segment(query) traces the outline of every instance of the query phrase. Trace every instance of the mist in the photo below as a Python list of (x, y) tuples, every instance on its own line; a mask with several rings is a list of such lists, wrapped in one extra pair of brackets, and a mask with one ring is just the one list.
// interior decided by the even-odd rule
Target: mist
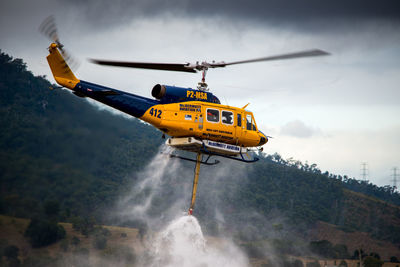
[[(215, 229), (213, 238), (209, 239), (203, 232), (203, 227), (195, 216), (189, 216), (187, 212), (191, 195), (193, 176), (193, 163), (187, 164), (176, 159), (172, 159), (167, 155), (172, 150), (165, 146), (161, 146), (158, 153), (136, 177), (135, 182), (127, 195), (121, 197), (117, 204), (112, 215), (121, 225), (128, 224), (139, 225), (145, 232), (141, 238), (144, 253), (138, 257), (138, 266), (249, 266), (249, 261), (245, 253), (233, 241), (232, 236), (227, 235), (223, 230), (223, 224)], [(210, 168), (202, 166), (198, 191), (198, 197), (196, 202), (202, 216), (213, 216), (220, 225), (224, 223), (224, 215), (218, 202), (220, 192), (218, 179), (224, 176), (230, 177), (234, 183), (238, 177), (233, 171), (226, 172), (229, 167), (219, 167)], [(245, 178), (244, 169), (240, 174)], [(194, 215), (197, 213), (197, 207), (195, 207)], [(234, 193), (233, 187), (230, 192)]]
[(139, 266), (250, 266), (250, 256), (266, 260), (274, 266), (283, 266), (284, 262), (281, 251), (275, 251), (272, 241), (284, 239), (297, 245), (291, 252), (299, 255), (307, 249), (305, 245), (299, 241), (301, 237), (293, 235), (291, 227), (286, 216), (279, 211), (274, 209), (266, 215), (247, 207), (249, 203), (243, 202), (243, 207), (237, 207), (232, 205), (234, 199), (238, 197), (241, 187), (245, 187), (249, 180), (247, 174), (251, 173), (252, 165), (234, 162), (230, 160), (220, 159), (221, 163), (214, 166), (201, 165), (197, 196), (193, 216), (187, 215), (191, 196), (194, 171), (194, 164), (168, 157), (173, 150), (163, 144), (156, 155), (143, 169), (140, 173), (133, 175), (131, 188), (126, 190), (111, 211), (106, 213), (105, 220), (113, 221), (119, 225), (138, 228), (139, 232), (137, 237), (140, 242), (140, 248), (136, 248), (137, 262)]

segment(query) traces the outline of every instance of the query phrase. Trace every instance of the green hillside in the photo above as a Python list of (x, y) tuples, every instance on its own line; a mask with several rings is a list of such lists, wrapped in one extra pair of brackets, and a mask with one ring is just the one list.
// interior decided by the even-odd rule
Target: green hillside
[[(95, 106), (63, 89), (49, 90), (50, 84), (45, 77), (34, 77), (22, 61), (0, 53), (0, 213), (18, 217), (30, 218), (42, 214), (45, 204), (55, 202), (60, 211), (57, 220), (71, 222), (75, 217), (94, 218), (98, 223), (119, 224), (137, 226), (137, 221), (125, 222), (103, 215), (112, 208), (121, 195), (126, 195), (136, 180), (138, 174), (156, 154), (163, 140), (160, 132), (134, 118), (130, 119), (99, 109)], [(253, 241), (271, 238), (289, 239), (295, 235), (307, 238), (306, 233), (319, 221), (330, 223), (347, 232), (362, 231), (369, 233), (375, 238), (400, 244), (400, 196), (390, 187), (380, 187), (353, 179), (322, 172), (316, 166), (282, 159), (278, 154), (262, 156), (260, 161), (251, 165), (226, 161), (213, 167), (202, 167), (196, 209), (196, 214), (208, 234), (227, 232), (241, 240)], [(154, 196), (150, 213), (161, 218), (177, 199), (189, 201), (193, 171), (193, 163), (181, 163), (178, 173), (166, 174), (161, 181), (161, 190)], [(367, 203), (364, 193), (369, 195)]]
[(27, 71), (23, 62), (18, 59), (13, 60), (5, 54), (0, 55), (0, 126), (1, 132), (0, 143), (1, 201), (0, 210), (5, 213), (21, 217), (30, 217), (40, 208), (40, 204), (48, 200), (58, 200), (64, 209), (68, 209), (75, 214), (84, 214), (102, 209), (102, 205), (112, 202), (128, 173), (134, 172), (141, 168), (156, 151), (161, 141), (161, 134), (135, 119), (127, 119), (99, 109), (87, 103), (85, 99), (79, 98), (65, 90), (48, 90), (51, 85), (44, 77), (35, 77)]

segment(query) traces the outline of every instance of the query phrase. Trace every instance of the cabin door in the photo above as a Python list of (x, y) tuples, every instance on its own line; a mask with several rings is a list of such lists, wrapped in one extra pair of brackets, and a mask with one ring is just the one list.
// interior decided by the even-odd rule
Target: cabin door
[(244, 113), (240, 112), (238, 112), (236, 113), (235, 130), (235, 137), (236, 141), (235, 144), (239, 144), (242, 137), (244, 137), (244, 132), (245, 122)]
[(197, 117), (198, 115), (198, 130), (202, 132), (203, 132), (203, 128), (204, 118), (202, 113), (199, 114), (195, 116)]

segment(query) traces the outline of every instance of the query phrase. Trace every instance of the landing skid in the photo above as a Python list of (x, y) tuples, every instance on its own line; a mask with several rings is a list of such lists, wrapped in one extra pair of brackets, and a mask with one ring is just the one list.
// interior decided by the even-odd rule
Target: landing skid
[[(203, 161), (203, 160), (199, 163), (202, 164), (209, 165), (209, 166), (217, 164), (221, 162), (217, 160), (214, 160), (214, 162), (208, 162), (211, 157), (213, 156), (217, 156), (226, 158), (246, 163), (253, 163), (259, 160), (260, 159), (255, 157), (252, 159), (246, 159), (242, 153), (239, 154), (240, 157), (226, 155), (215, 152), (208, 151), (205, 147), (197, 151), (203, 154), (208, 155), (207, 159)], [(174, 154), (167, 155), (171, 158), (175, 158), (193, 162), (198, 162), (195, 160), (190, 158), (184, 157)]]
[[(196, 160), (189, 158), (188, 158), (173, 154), (169, 154), (170, 159), (171, 158), (175, 158), (184, 160), (193, 162), (197, 163), (197, 160)], [(207, 159), (205, 161), (201, 160), (200, 163), (201, 164), (209, 165), (209, 166), (218, 164), (219, 163), (221, 162), (217, 160), (214, 160), (214, 162), (208, 162), (209, 158), (210, 160), (211, 155), (208, 155)]]
[(203, 153), (209, 155), (209, 157), (214, 156), (218, 156), (230, 159), (247, 163), (253, 163), (259, 160), (260, 159), (255, 157), (252, 159), (247, 159), (244, 157), (242, 152), (240, 152), (238, 156), (240, 156), (241, 157), (227, 155), (215, 152), (210, 151), (204, 146), (200, 149), (201, 153)]

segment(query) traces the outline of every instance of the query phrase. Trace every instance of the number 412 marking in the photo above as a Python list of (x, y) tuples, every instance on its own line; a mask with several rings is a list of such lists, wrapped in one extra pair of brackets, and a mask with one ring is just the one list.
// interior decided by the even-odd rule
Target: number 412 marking
[(151, 108), (151, 110), (149, 112), (150, 115), (161, 119), (161, 117), (162, 111), (157, 109)]

